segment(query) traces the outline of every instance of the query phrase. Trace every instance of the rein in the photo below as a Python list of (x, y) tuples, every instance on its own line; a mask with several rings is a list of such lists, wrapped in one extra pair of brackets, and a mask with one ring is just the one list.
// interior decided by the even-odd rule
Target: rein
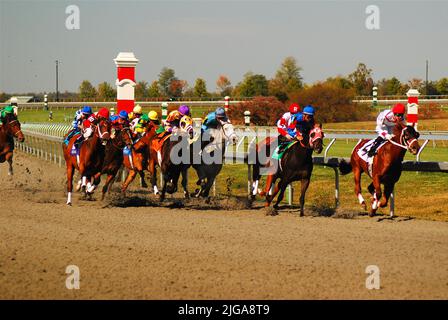
[[(10, 127), (12, 123), (18, 122), (18, 120), (13, 120), (9, 122), (6, 124)], [(23, 134), (20, 128), (18, 131), (13, 134), (13, 136), (17, 137), (19, 133), (22, 133)]]
[(401, 132), (400, 139), (401, 143), (398, 143), (392, 140), (387, 140), (394, 145), (395, 145), (406, 150), (409, 150), (410, 145), (412, 145), (417, 139), (415, 138), (410, 141), (407, 141), (404, 136), (404, 131), (406, 130), (406, 126), (405, 128), (403, 128)]

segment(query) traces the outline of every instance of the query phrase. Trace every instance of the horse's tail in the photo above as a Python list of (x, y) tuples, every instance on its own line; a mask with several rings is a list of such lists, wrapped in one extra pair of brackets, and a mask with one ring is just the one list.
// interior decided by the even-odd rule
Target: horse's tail
[(345, 175), (351, 172), (352, 170), (352, 166), (350, 162), (345, 162), (347, 161), (343, 160), (339, 163), (339, 170), (342, 175)]

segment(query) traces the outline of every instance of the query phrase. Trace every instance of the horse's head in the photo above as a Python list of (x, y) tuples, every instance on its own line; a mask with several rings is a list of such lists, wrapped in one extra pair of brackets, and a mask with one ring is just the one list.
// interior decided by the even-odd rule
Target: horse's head
[(125, 126), (121, 128), (120, 132), (121, 138), (121, 142), (127, 146), (130, 149), (133, 144), (132, 136), (131, 133), (130, 128), (129, 126)]
[(417, 154), (420, 148), (419, 144), (418, 139), (420, 135), (415, 129), (413, 126), (407, 125), (402, 129), (401, 138), (401, 143), (406, 146), (413, 155)]
[(105, 118), (101, 117), (98, 120), (97, 126), (96, 128), (99, 139), (100, 138), (103, 145), (106, 145), (107, 142), (110, 138), (111, 124), (109, 120)]
[(191, 117), (187, 115), (185, 115), (180, 119), (179, 126), (181, 131), (187, 133), (191, 140), (193, 137), (193, 121)]
[(230, 141), (232, 144), (236, 144), (238, 140), (238, 138), (236, 134), (233, 125), (229, 122), (231, 121), (225, 122), (220, 121), (222, 132), (223, 130), (223, 134), (226, 141)]
[(323, 142), (324, 134), (322, 130), (322, 125), (320, 124), (315, 124), (314, 128), (310, 131), (309, 138), (309, 143), (310, 145), (317, 154), (321, 153), (323, 149)]
[(24, 142), (25, 138), (21, 130), (21, 125), (16, 116), (14, 113), (10, 113), (5, 116), (3, 124), (9, 134), (17, 138), (19, 142)]

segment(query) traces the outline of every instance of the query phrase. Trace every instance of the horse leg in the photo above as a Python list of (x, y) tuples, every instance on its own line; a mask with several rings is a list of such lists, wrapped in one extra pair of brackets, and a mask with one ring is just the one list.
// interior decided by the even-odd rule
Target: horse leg
[(106, 181), (102, 189), (102, 195), (101, 200), (104, 200), (105, 196), (105, 195), (109, 190), (110, 184), (111, 186), (115, 177), (115, 175), (113, 174), (108, 174)]
[(384, 186), (384, 192), (380, 202), (379, 205), (382, 208), (387, 206), (390, 196), (393, 191), (394, 187), (394, 184), (392, 183), (385, 183)]
[[(279, 196), (278, 194), (277, 200), (273, 207), (274, 209), (278, 209), (279, 204), (283, 199), (285, 191), (288, 185), (289, 184), (285, 183), (283, 179), (278, 183), (277, 187), (280, 191)], [(278, 190), (277, 191), (278, 193)]]
[(150, 180), (153, 190), (153, 191), (156, 196), (159, 192), (157, 185), (157, 179), (156, 166), (155, 162), (151, 157), (148, 161), (148, 170), (150, 174)]
[(13, 153), (8, 153), (5, 158), (7, 161), (9, 166), (8, 171), (8, 175), (11, 176), (13, 175), (13, 168), (12, 164), (13, 160)]
[(162, 189), (160, 193), (160, 197), (159, 198), (160, 202), (163, 202), (164, 201), (167, 187), (167, 178), (164, 174), (163, 176), (162, 185)]
[(361, 190), (361, 173), (362, 175), (361, 169), (357, 166), (353, 165), (353, 169), (355, 186), (355, 194), (358, 198), (360, 205), (364, 208), (362, 209), (367, 210), (367, 208), (365, 200), (362, 195)]
[(67, 205), (71, 205), (72, 201), (71, 199), (72, 195), (73, 181), (74, 168), (72, 164), (68, 163), (67, 164), (67, 169), (66, 167), (67, 173)]
[(101, 172), (98, 172), (93, 176), (91, 180), (93, 180), (90, 186), (87, 190), (87, 193), (92, 194), (96, 188), (100, 183), (101, 179)]
[(182, 178), (181, 182), (184, 192), (184, 197), (187, 199), (189, 199), (188, 184), (188, 169), (186, 168), (184, 169), (182, 169), (181, 174), (182, 174)]
[(133, 181), (137, 173), (135, 170), (131, 169), (130, 168), (128, 176), (126, 178), (125, 182), (123, 184), (121, 189), (122, 193), (125, 193), (127, 189), (129, 184)]
[(142, 171), (140, 171), (138, 172), (140, 176), (141, 187), (146, 188), (148, 188), (148, 186), (145, 180), (145, 177), (143, 169)]
[(373, 185), (375, 189), (375, 191), (373, 195), (372, 203), (369, 212), (369, 216), (373, 216), (376, 212), (378, 208), (378, 202), (382, 195), (380, 180), (380, 176), (378, 175), (374, 175), (373, 180)]
[(304, 215), (304, 211), (305, 195), (310, 183), (310, 179), (308, 178), (301, 180), (301, 187), (300, 206), (300, 216), (303, 217)]

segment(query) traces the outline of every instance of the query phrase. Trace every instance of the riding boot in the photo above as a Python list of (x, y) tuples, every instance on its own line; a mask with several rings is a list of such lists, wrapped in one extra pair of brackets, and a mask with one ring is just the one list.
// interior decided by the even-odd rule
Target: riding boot
[(369, 151), (368, 152), (368, 156), (371, 157), (375, 155), (376, 154), (376, 150), (379, 146), (384, 140), (381, 136), (378, 136), (373, 143)]

